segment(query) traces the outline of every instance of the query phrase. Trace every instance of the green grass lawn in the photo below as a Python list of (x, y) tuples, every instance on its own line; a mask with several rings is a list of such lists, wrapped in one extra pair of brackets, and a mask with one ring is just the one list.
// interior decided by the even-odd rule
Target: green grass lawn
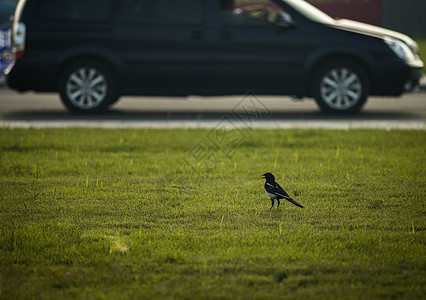
[[(272, 130), (213, 131), (205, 130), (114, 130), (84, 129), (18, 130), (0, 129), (0, 299), (168, 299), (172, 298), (219, 299), (422, 299), (426, 298), (425, 208), (426, 159), (426, 131), (376, 131)], [(265, 193), (260, 175), (268, 171), (274, 172), (279, 182), (294, 199), (306, 207), (301, 209), (287, 202), (269, 212), (270, 202)]]

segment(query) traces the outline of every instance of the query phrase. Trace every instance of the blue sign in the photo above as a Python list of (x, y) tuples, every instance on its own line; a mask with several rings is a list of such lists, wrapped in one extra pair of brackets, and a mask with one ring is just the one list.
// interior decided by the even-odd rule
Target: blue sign
[(0, 28), (0, 78), (4, 77), (3, 76), (3, 71), (9, 66), (12, 61), (11, 42), (11, 27), (4, 27)]

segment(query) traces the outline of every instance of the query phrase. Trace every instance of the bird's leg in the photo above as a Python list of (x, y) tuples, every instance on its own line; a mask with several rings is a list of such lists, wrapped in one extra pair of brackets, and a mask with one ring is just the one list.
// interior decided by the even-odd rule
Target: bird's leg
[(273, 208), (274, 204), (274, 200), (272, 199), (271, 198), (272, 205), (270, 209), (271, 210)]
[(277, 199), (278, 203), (277, 208), (278, 209), (280, 205), (280, 201), (281, 200)]

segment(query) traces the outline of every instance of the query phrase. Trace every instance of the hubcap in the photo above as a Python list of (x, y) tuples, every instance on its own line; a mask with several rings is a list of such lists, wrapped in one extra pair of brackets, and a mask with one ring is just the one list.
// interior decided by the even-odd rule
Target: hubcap
[(67, 95), (73, 105), (79, 108), (86, 109), (90, 109), (98, 106), (104, 101), (107, 94), (107, 84), (106, 79), (103, 74), (96, 69), (92, 67), (82, 67), (71, 73), (66, 83), (66, 89)]
[(321, 79), (320, 90), (322, 98), (329, 107), (340, 110), (346, 110), (356, 105), (361, 98), (362, 94), (362, 84), (358, 75), (352, 70), (345, 68), (336, 68), (331, 70)]

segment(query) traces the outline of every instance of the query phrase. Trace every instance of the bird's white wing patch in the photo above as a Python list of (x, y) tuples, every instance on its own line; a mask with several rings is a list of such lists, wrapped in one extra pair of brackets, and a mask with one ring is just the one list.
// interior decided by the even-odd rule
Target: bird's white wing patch
[(266, 192), (266, 193), (270, 199), (275, 199), (278, 197), (274, 194), (270, 193)]

